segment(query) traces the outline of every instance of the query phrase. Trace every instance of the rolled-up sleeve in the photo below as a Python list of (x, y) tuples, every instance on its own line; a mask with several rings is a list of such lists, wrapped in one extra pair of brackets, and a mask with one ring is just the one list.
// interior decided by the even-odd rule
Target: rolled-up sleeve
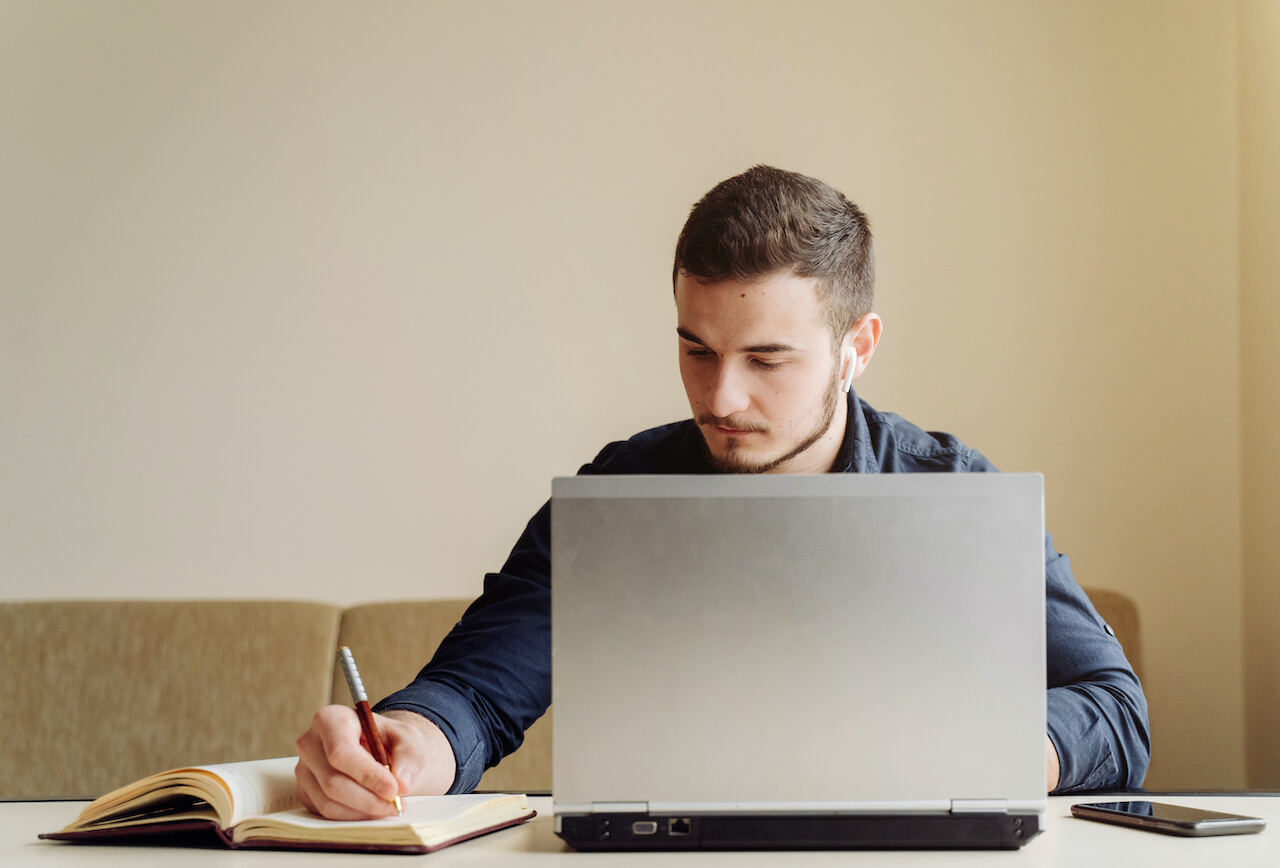
[(436, 723), (449, 741), (459, 766), (450, 793), (471, 792), (485, 770), (521, 745), (525, 731), (550, 705), (550, 507), (548, 503), (532, 518), (501, 571), (486, 575), (483, 595), (472, 604), (413, 683), (378, 703), (376, 711), (399, 709), (415, 711)]
[(1072, 576), (1069, 559), (1055, 550), (1051, 539), (1046, 534), (1047, 732), (1057, 751), (1061, 769), (1057, 792), (1141, 787), (1150, 759), (1148, 711), (1144, 692), (1118, 641)]
[[(522, 745), (525, 730), (545, 713), (551, 702), (551, 506), (549, 501), (530, 520), (500, 571), (485, 576), (483, 594), (473, 603), (411, 684), (381, 701), (375, 710), (412, 710), (435, 722), (450, 742), (458, 767), (450, 793), (471, 792), (485, 770)], [(622, 442), (607, 445), (593, 461), (578, 470), (584, 474), (653, 472), (658, 469), (687, 470), (700, 455), (697, 429), (691, 423), (653, 430), (657, 433), (672, 431), (675, 437), (658, 440), (666, 464), (658, 465), (647, 451), (638, 452)]]

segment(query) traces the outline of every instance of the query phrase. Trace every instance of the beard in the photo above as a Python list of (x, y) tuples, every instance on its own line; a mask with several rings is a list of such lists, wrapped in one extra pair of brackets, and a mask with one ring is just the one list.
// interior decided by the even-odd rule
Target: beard
[[(736, 440), (730, 439), (724, 455), (719, 457), (712, 453), (704, 433), (703, 437), (709, 463), (717, 473), (759, 474), (771, 472), (805, 452), (821, 439), (830, 428), (839, 404), (840, 391), (837, 379), (833, 376), (823, 398), (823, 406), (818, 421), (807, 434), (799, 439), (791, 449), (775, 459), (759, 460), (740, 453), (744, 451)], [(696, 419), (699, 425), (718, 424), (730, 427), (745, 427), (732, 424), (730, 420), (704, 414)], [(767, 426), (753, 425), (748, 430), (767, 431)]]

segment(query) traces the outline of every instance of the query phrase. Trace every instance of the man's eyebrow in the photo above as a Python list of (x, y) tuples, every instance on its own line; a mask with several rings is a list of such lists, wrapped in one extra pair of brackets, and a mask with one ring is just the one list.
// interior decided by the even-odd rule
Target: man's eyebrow
[[(765, 355), (798, 352), (799, 348), (789, 344), (781, 343), (770, 343), (745, 347), (740, 350), (741, 352), (759, 355)], [(678, 336), (691, 343), (695, 343), (702, 346), (706, 346), (705, 342), (699, 338), (695, 334), (683, 327), (677, 327)]]
[(762, 355), (796, 352), (798, 348), (789, 344), (779, 343), (752, 346), (743, 348), (743, 352)]

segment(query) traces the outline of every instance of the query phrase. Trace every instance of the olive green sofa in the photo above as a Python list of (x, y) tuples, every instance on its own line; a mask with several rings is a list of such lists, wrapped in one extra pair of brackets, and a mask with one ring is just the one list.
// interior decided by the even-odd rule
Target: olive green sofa
[[(335, 664), (337, 646), (345, 644), (354, 648), (369, 697), (378, 699), (409, 682), (463, 612), (466, 600), (413, 601), (344, 607), (295, 601), (96, 601), (0, 602), (0, 651), (5, 673), (5, 701), (0, 703), (0, 799), (90, 798), (150, 774), (176, 767), (288, 755), (316, 709), (330, 703), (351, 704), (349, 691)], [(545, 791), (550, 787), (550, 726), (545, 716), (528, 731), (526, 746), (486, 773), (480, 787), (489, 790)]]
[[(463, 612), (466, 600), (407, 601), (343, 607), (297, 601), (90, 601), (0, 602), (0, 657), (3, 661), (5, 701), (0, 703), (0, 799), (89, 798), (155, 772), (183, 766), (292, 755), (296, 737), (306, 729), (315, 710), (331, 702), (350, 704), (349, 692), (335, 664), (336, 647), (349, 644), (355, 651), (369, 696), (378, 699), (409, 682)], [(551, 790), (551, 712), (529, 729), (524, 745), (483, 776), (481, 790), (543, 792)], [(1087, 589), (1099, 611), (1115, 631), (1140, 677), (1143, 667), (1136, 606), (1125, 594), (1099, 589)]]

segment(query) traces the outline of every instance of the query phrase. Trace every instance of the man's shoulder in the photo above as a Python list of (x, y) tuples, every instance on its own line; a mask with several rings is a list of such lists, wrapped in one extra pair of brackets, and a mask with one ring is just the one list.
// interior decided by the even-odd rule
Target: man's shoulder
[(876, 460), (882, 472), (953, 472), (990, 471), (996, 469), (983, 455), (950, 433), (924, 429), (896, 413), (880, 411), (862, 402), (861, 407)]
[(592, 462), (582, 468), (580, 473), (613, 474), (648, 474), (697, 472), (704, 461), (703, 441), (695, 423), (689, 418), (642, 431), (623, 441), (615, 441), (604, 447)]

